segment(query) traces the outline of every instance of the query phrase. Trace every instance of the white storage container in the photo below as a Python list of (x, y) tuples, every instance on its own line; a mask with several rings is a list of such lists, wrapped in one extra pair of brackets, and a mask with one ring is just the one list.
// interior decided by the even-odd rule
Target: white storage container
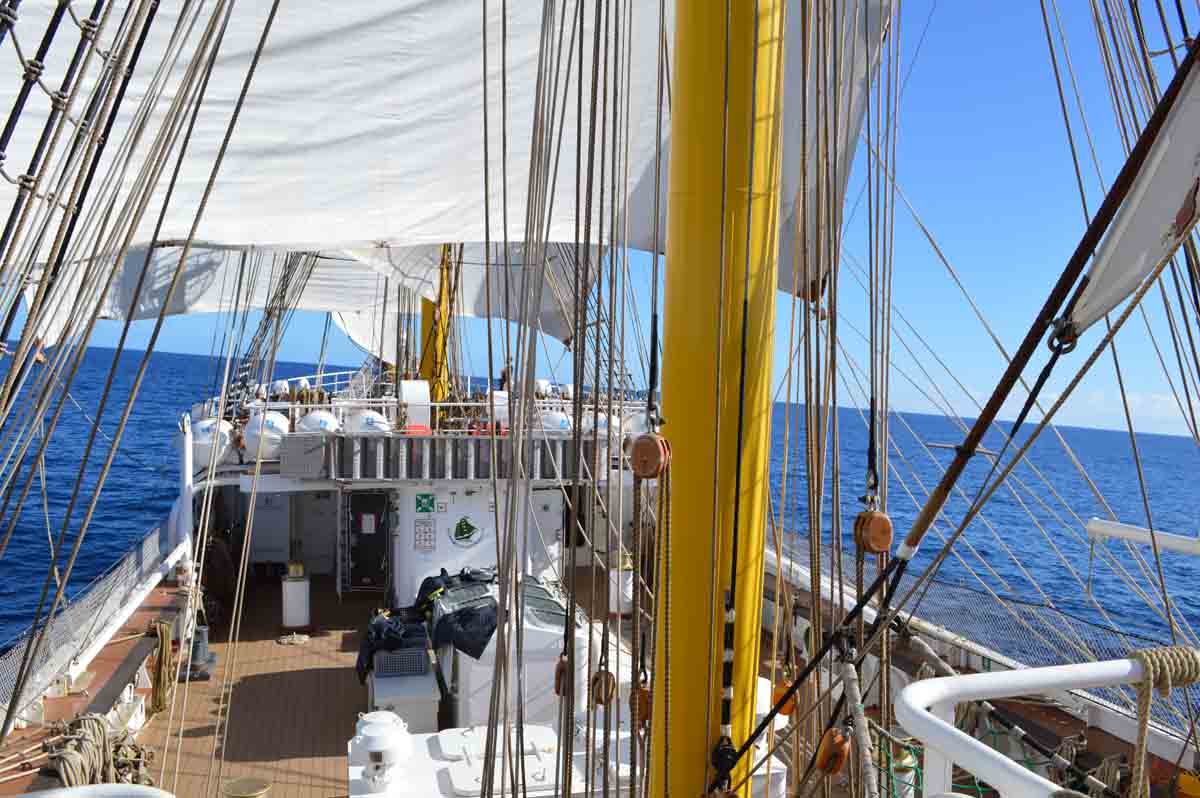
[(438, 731), (438, 707), (440, 696), (435, 674), (431, 671), (421, 675), (390, 677), (379, 677), (372, 671), (368, 676), (368, 706), (371, 711), (386, 710), (393, 712), (403, 720), (411, 733), (434, 733)]
[(282, 626), (286, 629), (303, 629), (311, 626), (310, 605), (310, 578), (306, 575), (299, 577), (285, 577), (282, 581)]

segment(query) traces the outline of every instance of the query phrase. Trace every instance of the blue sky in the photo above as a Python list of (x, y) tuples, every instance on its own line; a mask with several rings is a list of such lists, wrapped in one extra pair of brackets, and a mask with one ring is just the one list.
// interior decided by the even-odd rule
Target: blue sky
[[(1085, 229), (1037, 2), (980, 4), (958, 0), (905, 0), (901, 26), (906, 72), (923, 29), (929, 24), (904, 95), (901, 110), (897, 179), (1005, 344), (1014, 349)], [(894, 302), (974, 395), (985, 398), (1002, 370), (1002, 360), (903, 206), (896, 209)], [(1087, 7), (1082, 1), (1059, 2), (1084, 103), (1106, 181), (1116, 173), (1123, 159)], [(1135, 317), (1117, 341), (1138, 430), (1183, 433), (1185, 429), (1140, 318)], [(1111, 359), (1105, 355), (1064, 410), (1060, 420), (1077, 426), (1125, 427)], [(158, 345), (159, 350), (208, 354), (215, 322), (211, 315), (169, 319)], [(298, 314), (280, 357), (290, 360), (315, 360), (324, 323), (318, 314)], [(891, 399), (896, 409), (929, 411), (931, 403), (895, 372)], [(867, 317), (860, 291), (844, 268), (841, 306), (852, 323), (863, 325)], [(485, 323), (468, 321), (467, 358), (477, 373), (484, 372)], [(790, 299), (779, 296), (774, 374), (783, 374)], [(1063, 363), (1047, 390), (1052, 397), (1095, 342), (1094, 332)], [(847, 232), (845, 250), (865, 261), (865, 203)], [(327, 357), (331, 362), (354, 363), (361, 357), (351, 342), (334, 332)], [(560, 377), (569, 366), (561, 347), (551, 342), (542, 349), (543, 375), (557, 362)], [(92, 342), (112, 346), (120, 330), (114, 322), (104, 322)], [(974, 415), (966, 396), (947, 387), (947, 394), (963, 415)], [(1165, 352), (1171, 347), (1155, 302), (1150, 312)], [(898, 365), (907, 371), (918, 370), (899, 344), (892, 345)], [(130, 346), (144, 346), (150, 324), (138, 323)], [(1091, 168), (1089, 206), (1097, 207), (1102, 193)], [(852, 204), (862, 182), (861, 159), (848, 191)], [(632, 266), (644, 275), (649, 258), (638, 253)], [(922, 361), (936, 378), (939, 367), (926, 356)], [(1159, 58), (1160, 75), (1169, 76), (1169, 63)], [(640, 380), (641, 370), (631, 358), (630, 368)], [(645, 320), (645, 297), (639, 299)]]

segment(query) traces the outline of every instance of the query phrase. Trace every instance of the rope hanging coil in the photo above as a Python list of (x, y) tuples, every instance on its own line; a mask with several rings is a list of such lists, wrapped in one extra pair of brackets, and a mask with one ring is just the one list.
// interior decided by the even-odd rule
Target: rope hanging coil
[(1186, 646), (1170, 646), (1132, 652), (1132, 657), (1142, 664), (1144, 671), (1143, 679), (1137, 686), (1138, 729), (1134, 757), (1130, 798), (1148, 798), (1149, 794), (1145, 762), (1153, 692), (1156, 688), (1165, 697), (1173, 687), (1187, 685), (1200, 681), (1200, 650)]

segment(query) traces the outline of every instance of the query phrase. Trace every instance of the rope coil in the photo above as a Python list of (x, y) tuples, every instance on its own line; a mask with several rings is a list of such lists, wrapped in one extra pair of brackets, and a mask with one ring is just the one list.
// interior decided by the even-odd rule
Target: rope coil
[(1143, 679), (1137, 685), (1138, 728), (1134, 756), (1130, 798), (1148, 798), (1149, 792), (1145, 762), (1153, 691), (1157, 690), (1163, 696), (1168, 695), (1173, 687), (1189, 685), (1200, 680), (1200, 650), (1186, 646), (1169, 646), (1132, 652), (1131, 657), (1142, 664), (1144, 671)]

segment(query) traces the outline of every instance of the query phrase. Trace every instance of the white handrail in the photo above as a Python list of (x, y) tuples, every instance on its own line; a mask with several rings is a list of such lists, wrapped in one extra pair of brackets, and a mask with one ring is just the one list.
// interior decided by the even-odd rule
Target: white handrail
[(1050, 796), (1061, 788), (960, 730), (931, 711), (935, 707), (943, 710), (963, 701), (1004, 698), (1052, 691), (1085, 689), (1135, 683), (1143, 678), (1142, 664), (1132, 658), (1108, 661), (975, 674), (920, 680), (903, 689), (896, 700), (896, 717), (906, 731), (922, 741), (926, 749), (926, 770), (930, 770), (930, 755), (949, 759), (996, 789), (1003, 796)]

